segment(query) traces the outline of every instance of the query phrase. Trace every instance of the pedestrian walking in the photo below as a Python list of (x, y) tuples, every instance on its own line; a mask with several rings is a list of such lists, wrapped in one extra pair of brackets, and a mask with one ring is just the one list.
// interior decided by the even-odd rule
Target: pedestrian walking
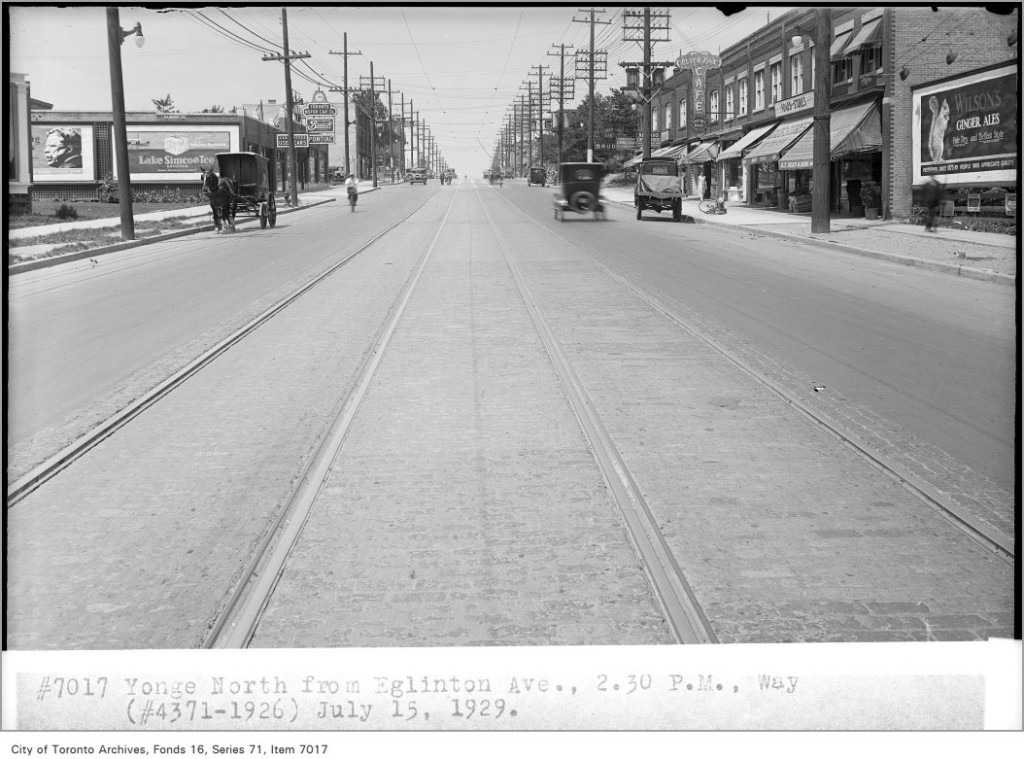
[(357, 183), (352, 173), (350, 173), (345, 181), (345, 185), (350, 205), (350, 209), (354, 212), (358, 195)]
[(924, 199), (926, 210), (925, 226), (927, 231), (933, 232), (937, 232), (937, 226), (936, 219), (944, 193), (944, 189), (941, 183), (933, 176), (925, 187), (924, 194)]

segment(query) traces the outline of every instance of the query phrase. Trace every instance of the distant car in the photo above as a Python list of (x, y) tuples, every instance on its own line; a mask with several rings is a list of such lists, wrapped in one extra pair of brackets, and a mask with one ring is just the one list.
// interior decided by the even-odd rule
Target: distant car
[(571, 162), (559, 164), (559, 172), (560, 188), (554, 195), (554, 218), (562, 222), (567, 211), (582, 215), (592, 213), (595, 220), (605, 220), (605, 214), (600, 195), (600, 186), (605, 167), (600, 163)]
[(547, 172), (542, 166), (534, 166), (529, 169), (528, 180), (528, 186), (535, 184), (545, 187), (547, 183)]
[(427, 184), (427, 171), (423, 168), (415, 168), (410, 171), (410, 177), (409, 182), (410, 184), (417, 183)]

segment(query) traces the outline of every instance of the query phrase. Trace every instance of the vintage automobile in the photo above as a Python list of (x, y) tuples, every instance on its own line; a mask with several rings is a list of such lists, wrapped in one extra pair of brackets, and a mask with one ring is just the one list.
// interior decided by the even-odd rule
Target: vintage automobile
[(527, 180), (528, 187), (535, 184), (543, 187), (547, 185), (547, 171), (541, 166), (534, 166), (529, 169)]
[(605, 218), (604, 208), (601, 202), (600, 186), (604, 171), (604, 165), (599, 163), (570, 162), (559, 164), (559, 191), (554, 194), (553, 204), (555, 220), (564, 221), (564, 216), (567, 211), (583, 215), (591, 212), (594, 219), (601, 220)]
[(637, 221), (642, 218), (642, 212), (646, 209), (657, 211), (671, 211), (675, 222), (682, 219), (682, 187), (677, 164), (674, 158), (650, 158), (640, 162), (634, 195)]
[(410, 169), (410, 174), (409, 183), (411, 184), (419, 182), (425, 185), (427, 184), (427, 169), (420, 167)]

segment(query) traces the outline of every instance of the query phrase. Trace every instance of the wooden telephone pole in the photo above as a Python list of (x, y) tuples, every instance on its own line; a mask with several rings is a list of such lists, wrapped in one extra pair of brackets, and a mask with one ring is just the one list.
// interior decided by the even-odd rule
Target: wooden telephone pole
[(293, 112), (293, 94), (291, 82), (291, 60), (311, 57), (310, 53), (290, 53), (288, 46), (287, 10), (282, 7), (283, 49), (283, 55), (264, 55), (262, 61), (279, 60), (285, 63), (286, 116), (288, 140), (288, 173), (290, 205), (298, 206), (297, 185), (297, 162), (294, 135)]

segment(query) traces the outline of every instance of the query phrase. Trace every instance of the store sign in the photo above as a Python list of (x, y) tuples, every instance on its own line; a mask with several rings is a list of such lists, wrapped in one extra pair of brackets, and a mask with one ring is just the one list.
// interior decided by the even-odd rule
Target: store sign
[(688, 69), (693, 71), (693, 83), (695, 99), (694, 106), (696, 113), (704, 113), (704, 93), (706, 86), (706, 76), (708, 69), (721, 68), (721, 58), (706, 51), (692, 52), (679, 56), (675, 66), (680, 69)]
[(814, 95), (813, 90), (778, 102), (774, 105), (776, 116), (786, 115), (802, 111), (813, 108), (814, 102)]
[(199, 173), (201, 169), (216, 165), (216, 153), (231, 152), (231, 135), (230, 131), (210, 130), (180, 131), (154, 130), (136, 128), (127, 130), (128, 165), (131, 174), (156, 174)]
[(335, 117), (307, 117), (305, 121), (305, 127), (308, 132), (335, 132)]
[(308, 142), (310, 145), (321, 144), (335, 144), (335, 137), (334, 133), (314, 133), (308, 135)]
[(914, 185), (922, 185), (935, 176), (947, 184), (1016, 183), (1018, 160), (1018, 76), (1016, 63), (1010, 63), (937, 83), (912, 88), (913, 119), (912, 136)]
[(93, 181), (95, 176), (93, 149), (93, 129), (91, 125), (71, 124), (62, 125), (31, 125), (31, 148), (33, 181), (40, 182)]
[[(305, 133), (297, 133), (293, 136), (295, 137), (295, 148), (299, 149), (308, 147), (309, 141), (309, 136)], [(289, 147), (288, 134), (278, 134), (276, 137), (276, 147), (285, 149)]]
[(305, 105), (303, 109), (303, 116), (307, 118), (314, 116), (337, 116), (337, 111), (336, 107), (329, 103), (314, 102)]

